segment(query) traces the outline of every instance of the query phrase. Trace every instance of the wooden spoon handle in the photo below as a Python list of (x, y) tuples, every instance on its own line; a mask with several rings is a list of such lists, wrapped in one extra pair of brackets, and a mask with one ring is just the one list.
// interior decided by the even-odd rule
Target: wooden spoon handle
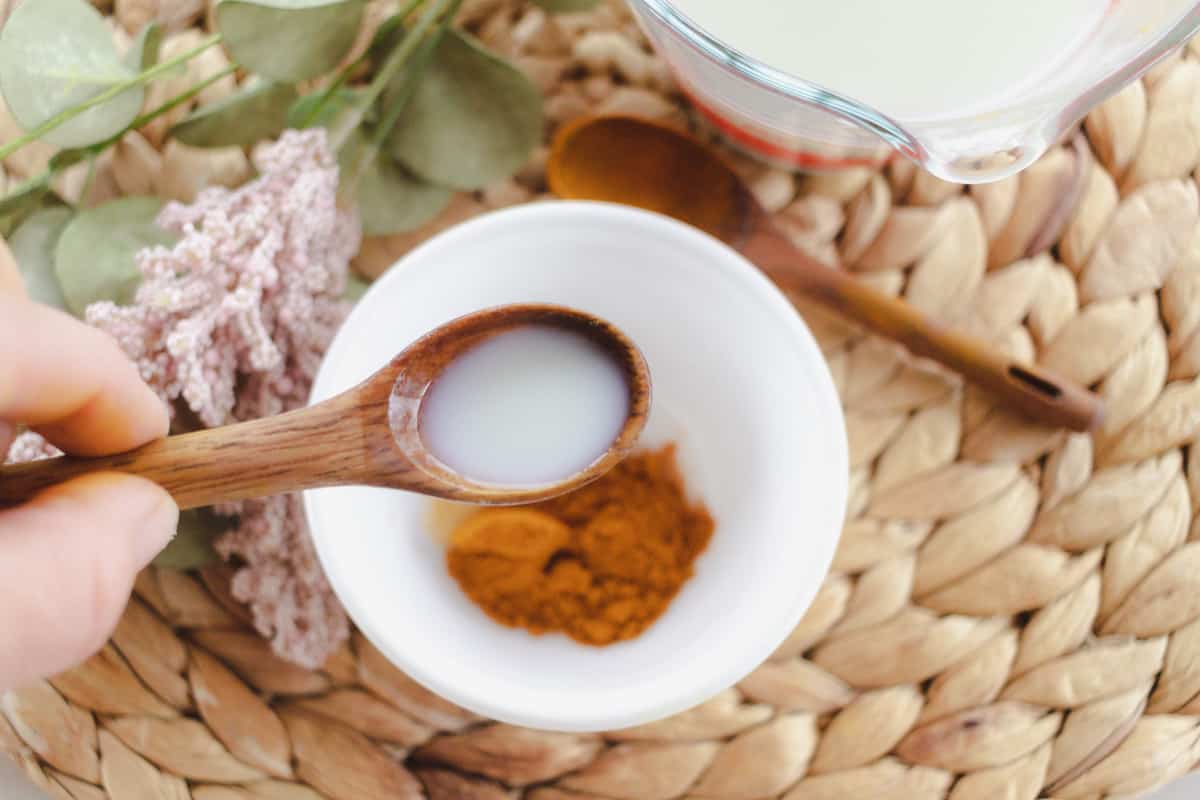
[(173, 496), (181, 510), (317, 487), (365, 481), (366, 468), (362, 435), (353, 413), (344, 413), (336, 400), (269, 418), (165, 438), (126, 453), (96, 458), (60, 457), (0, 468), (0, 507), (22, 503), (46, 488), (92, 472), (115, 471), (141, 476), (159, 484)]
[(955, 371), (1037, 422), (1078, 431), (1090, 431), (1102, 420), (1103, 404), (1098, 397), (1082, 387), (1036, 366), (1014, 360), (981, 339), (952, 330), (924, 315), (907, 303), (878, 291), (840, 271), (826, 270), (830, 277), (817, 297), (875, 332), (898, 341), (915, 355), (934, 360)]
[(787, 241), (781, 233), (764, 230), (742, 249), (780, 287), (807, 296), (873, 332), (902, 344), (913, 354), (940, 363), (993, 394), (998, 399), (1040, 423), (1084, 432), (1095, 428), (1103, 418), (1102, 399), (1078, 385), (1035, 366), (1013, 360), (980, 338), (953, 331), (901, 300), (878, 291), (842, 271), (822, 265)]

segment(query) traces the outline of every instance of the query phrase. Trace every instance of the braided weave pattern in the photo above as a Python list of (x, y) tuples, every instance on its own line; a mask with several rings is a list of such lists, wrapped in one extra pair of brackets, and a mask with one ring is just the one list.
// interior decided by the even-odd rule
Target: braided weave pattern
[[(69, 673), (0, 698), (0, 744), (56, 799), (189, 798), (196, 800), (426, 798), (433, 800), (875, 800), (1093, 800), (1135, 797), (1196, 767), (1200, 755), (1200, 447), (1200, 317), (1200, 57), (1186, 49), (1092, 113), (1076, 135), (1019, 177), (965, 191), (896, 161), (881, 173), (858, 171), (799, 179), (729, 155), (796, 242), (818, 257), (957, 325), (1097, 389), (1107, 399), (1107, 421), (1093, 436), (1046, 429), (996, 408), (971, 388), (795, 298), (830, 363), (846, 413), (853, 469), (848, 520), (832, 571), (804, 620), (768, 662), (739, 684), (676, 718), (601, 736), (535, 732), (479, 719), (415, 685), (358, 635), (320, 671), (304, 671), (274, 658), (228, 590), (228, 570), (144, 572), (122, 623), (103, 652)], [(492, 46), (511, 55), (545, 89), (551, 126), (591, 111), (625, 111), (685, 123), (683, 104), (626, 12), (615, 2), (589, 14), (553, 17), (516, 0), (467, 0), (463, 21)], [(423, 238), (477, 212), (542, 196), (544, 149), (516, 179), (457, 200), (439, 220), (416, 234), (368, 240), (356, 267), (373, 275)]]

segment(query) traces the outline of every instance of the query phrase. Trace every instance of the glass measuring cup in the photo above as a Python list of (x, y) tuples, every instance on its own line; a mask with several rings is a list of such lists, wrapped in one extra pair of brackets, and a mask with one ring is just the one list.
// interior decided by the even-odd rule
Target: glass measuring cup
[[(775, 68), (736, 49), (683, 14), (671, 0), (628, 0), (639, 21), (699, 113), (739, 149), (786, 168), (822, 171), (881, 164), (897, 150), (941, 178), (966, 184), (997, 180), (1025, 168), (1070, 130), (1090, 109), (1131, 82), (1200, 29), (1200, 0), (1110, 0), (1093, 30), (1050, 71), (1019, 94), (1009, 94), (989, 105), (976, 105), (968, 112), (909, 118), (888, 115), (867, 104)], [(804, 47), (803, 35), (797, 35), (797, 47)]]

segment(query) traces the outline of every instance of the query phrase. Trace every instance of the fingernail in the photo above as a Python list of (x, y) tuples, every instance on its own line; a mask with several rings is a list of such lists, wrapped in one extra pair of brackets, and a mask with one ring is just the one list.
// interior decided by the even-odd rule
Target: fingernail
[(134, 548), (139, 567), (146, 566), (169, 544), (176, 534), (178, 526), (179, 510), (173, 499), (164, 492), (159, 491), (160, 497), (142, 519), (135, 534)]
[(170, 418), (168, 406), (152, 388), (145, 384), (144, 393), (146, 398), (145, 413), (139, 414), (138, 421), (138, 438), (149, 441), (167, 436), (169, 431), (170, 423)]

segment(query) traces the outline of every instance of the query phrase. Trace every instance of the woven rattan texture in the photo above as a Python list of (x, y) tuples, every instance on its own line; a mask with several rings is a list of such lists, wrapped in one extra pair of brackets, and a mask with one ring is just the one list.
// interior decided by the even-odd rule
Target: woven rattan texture
[[(1186, 50), (1090, 115), (1078, 135), (1017, 178), (965, 191), (896, 162), (883, 171), (797, 178), (737, 159), (739, 168), (801, 246), (929, 312), (1098, 389), (1108, 401), (1108, 420), (1095, 435), (1065, 435), (1006, 415), (951, 377), (911, 362), (899, 351), (800, 304), (824, 349), (846, 409), (853, 468), (848, 520), (836, 562), (807, 617), (770, 661), (736, 687), (673, 719), (600, 737), (534, 732), (481, 720), (418, 688), (358, 635), (319, 672), (304, 671), (274, 659), (228, 591), (228, 571), (145, 572), (116, 635), (102, 653), (72, 672), (0, 698), (0, 744), (57, 798), (192, 798), (196, 800), (430, 798), (434, 800), (758, 800), (992, 800), (1087, 800), (1136, 796), (1193, 768), (1200, 756), (1200, 450), (1190, 449), (1200, 433), (1200, 205), (1194, 171), (1200, 161), (1200, 61)], [(626, 111), (683, 122), (686, 113), (665, 72), (616, 2), (591, 14), (554, 18), (515, 0), (467, 0), (463, 21), (490, 44), (514, 56), (545, 90), (551, 127), (587, 111)], [(543, 193), (542, 153), (514, 180), (458, 200), (439, 222), (417, 235), (370, 240), (356, 266), (371, 275), (438, 228), (488, 208), (536, 199)], [(116, 2), (118, 18), (159, 4)], [(804, 508), (798, 506), (794, 533), (804, 535)]]

